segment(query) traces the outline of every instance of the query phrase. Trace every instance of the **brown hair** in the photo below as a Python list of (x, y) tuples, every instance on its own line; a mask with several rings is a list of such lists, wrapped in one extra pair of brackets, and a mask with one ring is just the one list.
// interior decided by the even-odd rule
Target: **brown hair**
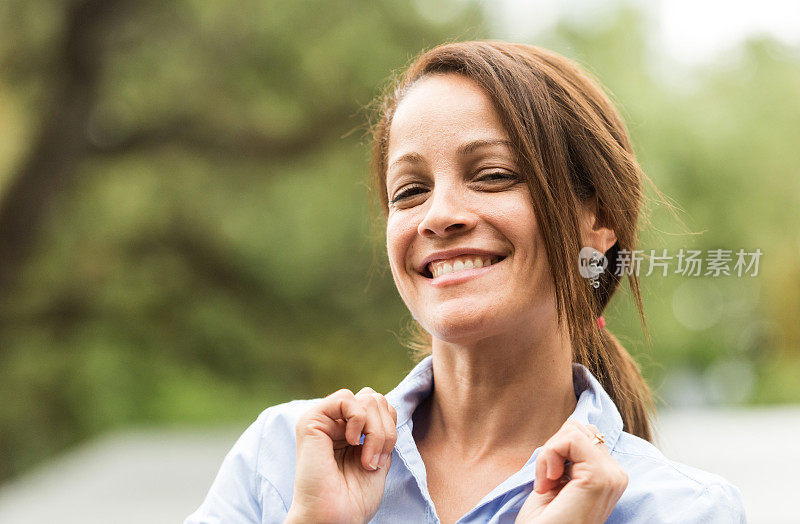
[[(621, 277), (615, 274), (620, 249), (634, 251), (637, 241), (637, 223), (643, 202), (642, 181), (647, 179), (636, 161), (625, 125), (611, 102), (596, 82), (574, 62), (553, 52), (529, 45), (491, 41), (473, 41), (443, 44), (418, 56), (379, 100), (379, 117), (373, 129), (373, 175), (384, 212), (388, 212), (386, 181), (388, 133), (395, 108), (404, 95), (418, 80), (433, 74), (454, 73), (466, 76), (479, 85), (490, 97), (517, 154), (520, 171), (530, 190), (555, 285), (559, 328), (566, 321), (573, 346), (574, 360), (584, 365), (597, 377), (620, 411), (626, 431), (651, 441), (648, 413), (653, 408), (648, 387), (635, 361), (608, 329), (597, 327), (596, 322), (620, 283)], [(601, 274), (599, 288), (592, 288), (578, 271), (577, 256), (582, 246), (578, 204), (596, 199), (598, 220), (615, 232), (618, 241), (606, 252), (609, 267)], [(638, 278), (632, 271), (627, 277), (645, 334), (646, 328)], [(430, 354), (430, 336), (417, 326), (426, 338), (416, 347), (419, 355)]]

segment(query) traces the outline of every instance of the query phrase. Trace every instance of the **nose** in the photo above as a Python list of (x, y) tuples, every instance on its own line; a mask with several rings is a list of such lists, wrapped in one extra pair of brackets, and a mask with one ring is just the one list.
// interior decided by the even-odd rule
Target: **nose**
[(473, 229), (477, 221), (476, 215), (467, 209), (459, 192), (450, 188), (443, 188), (438, 190), (434, 189), (433, 193), (429, 199), (430, 206), (418, 227), (418, 233), (424, 237), (446, 237)]

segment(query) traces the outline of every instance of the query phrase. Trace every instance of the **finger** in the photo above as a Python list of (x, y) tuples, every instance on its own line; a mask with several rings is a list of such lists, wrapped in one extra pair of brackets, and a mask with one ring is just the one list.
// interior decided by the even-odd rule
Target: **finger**
[(560, 431), (568, 431), (573, 429), (577, 429), (583, 433), (591, 439), (595, 433), (599, 432), (596, 427), (590, 424), (585, 425), (573, 419), (567, 419), (562, 427)]
[(376, 392), (370, 388), (363, 388), (356, 396), (357, 401), (366, 409), (367, 415), (366, 422), (363, 428), (363, 432), (365, 436), (364, 442), (361, 453), (361, 460), (362, 464), (366, 469), (374, 471), (378, 468), (381, 455), (383, 450), (385, 438), (385, 430), (383, 420), (378, 405), (378, 400), (372, 395)]
[(554, 486), (560, 478), (565, 474), (565, 457), (560, 454), (553, 448), (549, 448), (546, 457), (546, 470), (545, 477), (552, 482)]
[(346, 424), (345, 431), (345, 440), (351, 445), (358, 445), (359, 443), (361, 432), (367, 420), (367, 414), (365, 409), (356, 399), (354, 394), (349, 389), (341, 389), (325, 398), (318, 408), (320, 413), (333, 422), (327, 425), (331, 430), (329, 434), (333, 440), (337, 435), (336, 427), (341, 427), (334, 422), (339, 419), (344, 420)]
[(541, 450), (536, 460), (536, 480), (534, 488), (538, 493), (543, 494), (555, 488), (564, 471), (564, 458), (553, 449), (546, 444)]
[(603, 453), (598, 446), (592, 444), (589, 435), (581, 428), (572, 425), (565, 427), (550, 439), (546, 445), (554, 452), (565, 459), (575, 463), (585, 462), (600, 457)]
[(379, 461), (379, 468), (385, 468), (390, 464), (391, 454), (397, 441), (396, 420), (396, 411), (393, 417), (391, 412), (393, 409), (384, 396), (376, 393), (372, 396), (376, 399), (383, 424), (385, 437), (384, 446)]
[(334, 432), (335, 438), (333, 438), (333, 449), (336, 450), (345, 448), (351, 445), (346, 441), (346, 429), (347, 425), (346, 420), (340, 419), (335, 421), (335, 427)]
[(540, 494), (545, 493), (559, 486), (562, 478), (570, 478), (574, 458), (570, 454), (569, 443), (574, 440), (587, 440), (592, 436), (591, 429), (569, 418), (549, 440), (544, 444), (537, 459), (536, 476), (537, 481), (534, 489)]
[(536, 518), (544, 509), (556, 496), (559, 493), (555, 490), (548, 491), (544, 493), (539, 493), (534, 490), (527, 498), (521, 507), (516, 519), (516, 522), (534, 522)]
[[(306, 437), (321, 433), (334, 441), (344, 439), (344, 431), (343, 420), (346, 416), (342, 413), (343, 409), (341, 403), (345, 395), (345, 391), (340, 390), (328, 396), (316, 403), (301, 416), (296, 425), (296, 430), (298, 443)], [(348, 411), (346, 406), (344, 410)]]
[(535, 462), (535, 474), (534, 491), (540, 494), (546, 493), (548, 490), (548, 484), (546, 480), (546, 462), (543, 457), (546, 450), (541, 448)]

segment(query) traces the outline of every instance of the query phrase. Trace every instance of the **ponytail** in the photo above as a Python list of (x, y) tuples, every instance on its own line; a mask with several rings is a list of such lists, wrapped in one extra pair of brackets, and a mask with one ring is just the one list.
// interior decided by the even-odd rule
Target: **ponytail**
[(652, 440), (649, 416), (649, 412), (653, 411), (653, 406), (649, 388), (642, 375), (638, 365), (613, 334), (607, 328), (603, 327), (597, 330), (602, 343), (596, 352), (596, 358), (576, 359), (582, 364), (599, 380), (604, 389), (610, 396), (619, 411), (622, 418), (625, 431), (648, 441)]

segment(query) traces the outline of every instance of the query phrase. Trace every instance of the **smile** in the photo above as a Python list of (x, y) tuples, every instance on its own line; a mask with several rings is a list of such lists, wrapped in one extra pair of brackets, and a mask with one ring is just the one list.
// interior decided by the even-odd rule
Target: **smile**
[(428, 278), (436, 278), (440, 276), (472, 269), (475, 268), (481, 268), (490, 266), (500, 261), (504, 257), (480, 255), (463, 255), (448, 259), (435, 261), (428, 264), (426, 271), (430, 276)]

